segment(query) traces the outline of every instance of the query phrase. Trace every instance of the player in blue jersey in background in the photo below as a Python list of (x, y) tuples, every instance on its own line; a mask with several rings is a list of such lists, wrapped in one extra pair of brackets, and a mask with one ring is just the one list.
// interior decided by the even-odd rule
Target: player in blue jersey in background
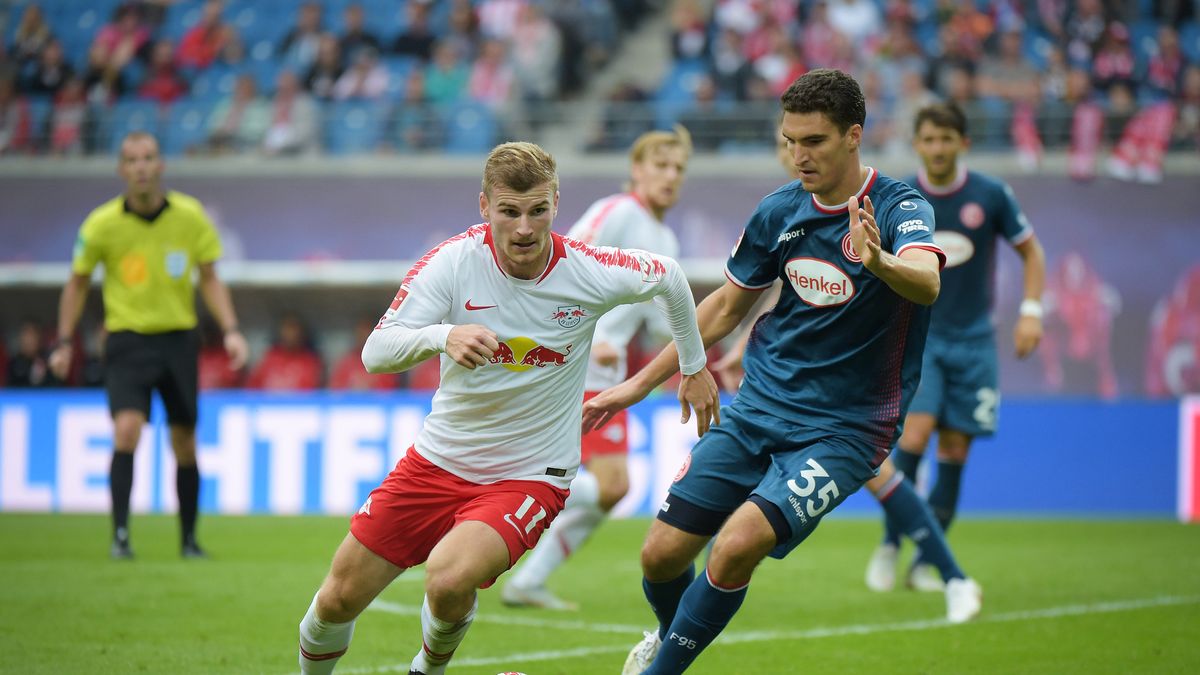
[[(742, 604), (753, 570), (766, 556), (783, 557), (815, 530), (821, 518), (874, 476), (896, 439), (918, 379), (931, 306), (940, 290), (939, 267), (945, 256), (932, 240), (933, 210), (916, 191), (861, 164), (859, 156), (866, 107), (860, 85), (843, 72), (818, 68), (798, 78), (782, 96), (782, 132), (801, 178), (764, 198), (751, 217), (726, 266), (727, 282), (698, 305), (697, 316), (706, 346), (733, 332), (763, 291), (780, 278), (785, 288), (776, 306), (756, 323), (744, 356), (745, 377), (734, 402), (688, 456), (649, 531), (642, 552), (643, 588), (660, 624), (628, 656), (623, 673), (682, 673), (725, 627)], [(642, 398), (674, 372), (670, 347), (634, 376), (584, 404), (584, 430), (590, 430)], [(704, 575), (694, 578), (693, 561), (712, 535), (717, 535)], [(958, 576), (949, 585), (978, 601), (975, 582)]]
[[(938, 226), (934, 239), (949, 257), (942, 275), (942, 292), (933, 308), (920, 385), (909, 410), (893, 461), (897, 469), (912, 479), (935, 427), (938, 432), (937, 475), (927, 499), (944, 531), (949, 528), (955, 514), (963, 468), (973, 438), (995, 433), (999, 398), (995, 330), (992, 318), (996, 238), (1004, 237), (1022, 258), (1024, 292), (1013, 337), (1016, 356), (1023, 359), (1033, 352), (1042, 337), (1042, 292), (1046, 273), (1043, 249), (1016, 201), (1012, 190), (1001, 180), (967, 169), (961, 158), (969, 146), (965, 114), (953, 103), (940, 103), (921, 108), (914, 119), (914, 147), (923, 165), (918, 174), (905, 181), (920, 191), (933, 208)], [(874, 552), (866, 570), (866, 585), (875, 590), (890, 590), (895, 582), (900, 532), (891, 518), (885, 519), (884, 541)], [(918, 555), (908, 572), (907, 585), (920, 590), (940, 591), (943, 578)]]

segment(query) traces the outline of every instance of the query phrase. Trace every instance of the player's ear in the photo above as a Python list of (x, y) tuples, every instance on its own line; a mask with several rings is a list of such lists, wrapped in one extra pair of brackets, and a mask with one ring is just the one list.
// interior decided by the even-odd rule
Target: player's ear
[(859, 124), (854, 124), (847, 130), (847, 137), (849, 141), (848, 149), (852, 152), (858, 149), (862, 141), (863, 127)]
[(481, 191), (479, 195), (479, 212), (484, 222), (490, 222), (488, 212), (488, 201), (486, 192)]

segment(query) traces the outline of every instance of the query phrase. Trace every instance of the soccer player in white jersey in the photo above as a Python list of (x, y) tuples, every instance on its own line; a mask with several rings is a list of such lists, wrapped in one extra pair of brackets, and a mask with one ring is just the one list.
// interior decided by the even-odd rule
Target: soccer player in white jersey
[(437, 354), (441, 360), (441, 384), (433, 397), (432, 408), (414, 445), (353, 517), (328, 574), (300, 625), (299, 662), (303, 673), (329, 673), (348, 647), (356, 617), (406, 568), (425, 562), (425, 594), (421, 614), (422, 644), (410, 666), (410, 675), (441, 675), (476, 614), (476, 588), (486, 588), (530, 548), (561, 509), (578, 468), (584, 381), (596, 319), (617, 305), (656, 299), (670, 326), (684, 376), (679, 389), (684, 423), (695, 413), (698, 434), (703, 434), (718, 414), (717, 387), (707, 371), (690, 288), (675, 260), (643, 251), (589, 246), (550, 232), (559, 197), (555, 161), (543, 149), (530, 143), (506, 143), (493, 149), (485, 164), (479, 206), (483, 222), (433, 248), (410, 269), (392, 303), (363, 348), (363, 362), (370, 373), (399, 372)]
[[(609, 426), (582, 436), (581, 459), (586, 470), (579, 473), (571, 485), (571, 496), (558, 518), (502, 589), (502, 601), (509, 606), (528, 606), (573, 611), (577, 606), (552, 594), (544, 585), (551, 574), (585, 542), (629, 489), (627, 464), (628, 436), (626, 411), (621, 411)], [(655, 130), (641, 135), (630, 148), (631, 173), (628, 191), (601, 198), (593, 203), (569, 231), (567, 236), (590, 245), (638, 249), (674, 258), (678, 256), (679, 242), (673, 231), (662, 222), (667, 211), (677, 203), (692, 149), (690, 136), (684, 127), (676, 125), (672, 131)], [(585, 400), (623, 381), (627, 374), (628, 346), (643, 323), (661, 346), (672, 336), (649, 303), (619, 306), (598, 321), (585, 383)]]

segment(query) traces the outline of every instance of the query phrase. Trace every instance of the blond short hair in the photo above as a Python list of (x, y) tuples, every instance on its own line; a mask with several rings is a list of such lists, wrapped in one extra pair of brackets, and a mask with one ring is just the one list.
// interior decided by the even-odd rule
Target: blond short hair
[(689, 159), (693, 148), (690, 134), (684, 126), (677, 124), (669, 131), (657, 130), (644, 133), (636, 139), (631, 148), (629, 154), (631, 163), (638, 163), (642, 161), (653, 151), (661, 147), (679, 147), (684, 150), (685, 160)]
[(482, 191), (490, 196), (492, 188), (504, 186), (518, 192), (526, 192), (538, 186), (549, 183), (553, 191), (557, 192), (559, 184), (555, 159), (538, 145), (528, 142), (509, 142), (497, 146), (490, 152), (486, 160), (482, 180)]

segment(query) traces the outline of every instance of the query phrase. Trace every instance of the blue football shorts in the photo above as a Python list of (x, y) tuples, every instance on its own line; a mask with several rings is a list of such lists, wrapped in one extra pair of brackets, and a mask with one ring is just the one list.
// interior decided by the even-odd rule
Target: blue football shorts
[(876, 451), (865, 441), (849, 436), (826, 436), (799, 442), (795, 439), (814, 436), (813, 430), (780, 423), (777, 418), (736, 403), (722, 410), (722, 423), (710, 429), (696, 444), (672, 485), (658, 518), (684, 531), (705, 535), (713, 535), (726, 517), (748, 500), (758, 503), (779, 536), (779, 543), (770, 556), (782, 558), (812, 533), (823, 517), (877, 474)]
[(939, 427), (958, 431), (973, 437), (991, 436), (997, 429), (999, 403), (997, 354), (994, 339), (990, 337), (966, 341), (946, 341), (929, 336), (924, 351), (920, 383), (908, 412), (934, 415)]

